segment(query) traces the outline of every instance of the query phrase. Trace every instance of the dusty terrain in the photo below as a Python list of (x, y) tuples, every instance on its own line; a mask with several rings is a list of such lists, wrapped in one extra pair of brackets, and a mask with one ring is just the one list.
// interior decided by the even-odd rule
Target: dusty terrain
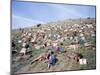
[[(14, 42), (16, 46), (17, 47), (12, 48), (11, 52), (12, 51), (16, 49), (17, 51), (18, 52), (14, 54), (13, 53), (11, 58), (12, 62), (11, 69), (12, 67), (12, 73), (32, 73), (43, 72), (60, 71), (78, 70), (80, 70), (95, 69), (96, 67), (96, 24), (95, 19), (91, 19), (92, 18), (88, 19), (79, 19), (67, 20), (55, 22), (48, 23), (44, 25), (38, 26), (40, 27), (34, 26), (30, 28), (19, 29), (13, 30), (12, 31), (11, 38)], [(61, 42), (62, 43), (64, 44), (60, 46), (64, 48), (64, 52), (56, 52), (55, 49), (52, 48), (51, 50), (55, 52), (56, 55), (58, 60), (56, 64), (48, 69), (47, 64), (45, 61), (46, 60), (41, 61), (37, 61), (32, 64), (31, 65), (31, 61), (40, 55), (47, 52), (48, 50), (49, 45), (46, 47), (41, 47), (38, 49), (33, 46), (31, 42), (28, 42), (28, 43), (30, 46), (28, 50), (32, 52), (28, 54), (22, 56), (19, 54), (22, 48), (22, 43), (24, 42), (18, 43), (19, 40), (22, 40), (22, 35), (27, 32), (27, 33), (31, 33), (34, 39), (35, 36), (33, 36), (38, 34), (38, 35), (35, 40), (36, 40), (37, 44), (36, 45), (40, 46), (44, 44), (46, 42), (51, 44), (56, 42), (58, 45), (59, 47)], [(72, 57), (74, 56), (70, 53), (78, 53), (82, 54), (83, 58), (87, 60), (87, 63), (85, 64), (80, 64), (80, 63), (75, 61), (75, 60), (69, 58), (68, 56)], [(75, 44), (73, 45), (77, 45), (77, 42), (79, 46), (78, 46), (74, 48), (71, 46), (76, 36), (78, 41), (74, 41)], [(80, 40), (83, 36), (85, 38), (83, 43), (80, 42)], [(45, 38), (38, 38), (42, 36), (41, 34), (44, 34), (45, 36)], [(60, 36), (60, 39), (58, 36), (54, 37), (55, 33), (56, 34)], [(49, 38), (49, 34), (51, 35)], [(76, 32), (75, 34), (73, 33)], [(39, 31), (41, 32), (38, 32)]]

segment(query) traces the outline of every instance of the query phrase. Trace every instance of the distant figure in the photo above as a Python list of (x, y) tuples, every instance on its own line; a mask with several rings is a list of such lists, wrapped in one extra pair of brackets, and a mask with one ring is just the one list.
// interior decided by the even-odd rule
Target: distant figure
[(64, 48), (62, 47), (58, 47), (57, 50), (59, 52), (64, 52)]
[(14, 55), (18, 53), (17, 49), (13, 50), (12, 51), (12, 55)]
[(86, 39), (83, 35), (79, 40), (79, 42), (81, 45), (85, 43), (86, 43)]
[(25, 47), (27, 49), (30, 47), (29, 44), (26, 44)]
[(42, 24), (37, 24), (37, 27), (40, 27), (41, 25)]
[(15, 48), (16, 46), (16, 45), (14, 41), (12, 41), (12, 47)]

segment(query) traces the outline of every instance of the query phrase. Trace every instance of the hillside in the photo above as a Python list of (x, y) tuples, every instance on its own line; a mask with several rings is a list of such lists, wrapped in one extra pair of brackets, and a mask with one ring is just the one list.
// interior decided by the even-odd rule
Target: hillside
[[(11, 35), (12, 43), (12, 48), (11, 53), (12, 51), (12, 56), (11, 61), (12, 59), (12, 64), (11, 69), (12, 67), (12, 73), (16, 74), (17, 73), (30, 73), (43, 72), (60, 71), (78, 70), (82, 70), (95, 69), (96, 67), (96, 23), (95, 19), (91, 18), (87, 19), (83, 18), (85, 19), (71, 19), (62, 21), (52, 22), (46, 24), (42, 24), (39, 26), (34, 26), (30, 28), (28, 28), (12, 30)], [(41, 55), (46, 55), (44, 54), (50, 52), (48, 51), (53, 51), (56, 56), (57, 60), (58, 60), (55, 65), (48, 68), (48, 62), (45, 61), (47, 60), (40, 60), (36, 61), (33, 63), (31, 63), (33, 60)], [(27, 49), (24, 56), (21, 52), (22, 48), (25, 48)], [(81, 63), (81, 58), (82, 60), (85, 59), (86, 61), (86, 63)], [(25, 45), (25, 46), (22, 45), (26, 44)], [(26, 45), (28, 45), (27, 48)], [(59, 47), (59, 51), (58, 49)]]

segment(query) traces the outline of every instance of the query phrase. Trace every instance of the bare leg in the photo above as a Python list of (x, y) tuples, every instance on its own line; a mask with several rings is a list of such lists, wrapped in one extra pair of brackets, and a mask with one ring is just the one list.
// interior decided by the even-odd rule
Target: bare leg
[(51, 66), (49, 62), (48, 64), (48, 69), (50, 69), (50, 65)]

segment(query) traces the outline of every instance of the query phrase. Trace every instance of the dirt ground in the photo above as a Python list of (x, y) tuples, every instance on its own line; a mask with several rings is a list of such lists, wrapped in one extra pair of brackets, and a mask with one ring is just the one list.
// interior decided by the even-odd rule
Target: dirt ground
[[(26, 55), (21, 58), (20, 57), (19, 55), (14, 55), (16, 56), (11, 57), (12, 63), (11, 65), (12, 73), (16, 74), (21, 73), (31, 73), (46, 72), (60, 71), (64, 71), (77, 70), (82, 70), (95, 69), (96, 67), (96, 46), (95, 39), (93, 39), (89, 37), (87, 37), (88, 41), (93, 43), (94, 45), (94, 47), (88, 47), (90, 48), (82, 46), (81, 47), (74, 50), (75, 49), (72, 49), (64, 48), (65, 52), (61, 53), (62, 52), (56, 53), (55, 51), (55, 53), (57, 56), (58, 61), (57, 62), (54, 66), (50, 67), (50, 69), (48, 69), (48, 66), (46, 62), (44, 61), (37, 61), (32, 64), (31, 63), (33, 59), (37, 57), (43, 53), (46, 53), (46, 49), (37, 49), (39, 50), (32, 49), (32, 57), (31, 57), (28, 55)], [(75, 61), (71, 59), (69, 59), (67, 55), (71, 55), (69, 54), (74, 52), (79, 53), (83, 55), (83, 59), (84, 57), (87, 61), (87, 64), (85, 64), (81, 65)], [(18, 37), (20, 34), (21, 33), (17, 30), (13, 31), (15, 30), (12, 30), (12, 40), (15, 39), (13, 40), (18, 40), (18, 38), (16, 38), (16, 34)], [(21, 49), (19, 45), (18, 46), (18, 52), (20, 52), (20, 48)], [(70, 25), (70, 22), (65, 21), (66, 25), (68, 22)], [(80, 21), (78, 21), (74, 23), (76, 23)], [(72, 23), (73, 25), (73, 22), (71, 22)], [(65, 40), (64, 43), (66, 42)], [(62, 23), (63, 25), (63, 22)], [(52, 23), (51, 24), (52, 26)]]

